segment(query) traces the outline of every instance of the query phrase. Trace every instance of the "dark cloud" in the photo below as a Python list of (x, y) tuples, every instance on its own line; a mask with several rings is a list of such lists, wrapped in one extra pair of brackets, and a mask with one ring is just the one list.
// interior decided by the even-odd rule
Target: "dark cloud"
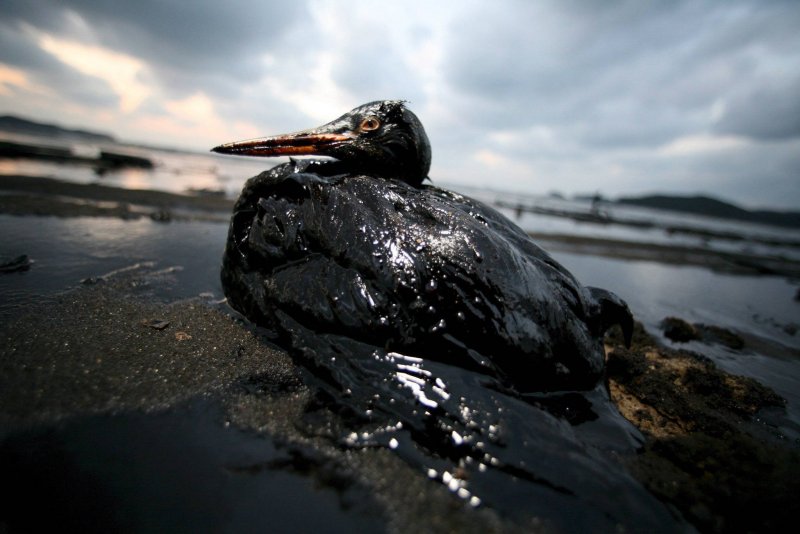
[(384, 44), (380, 36), (374, 34), (365, 40), (359, 40), (344, 51), (333, 72), (334, 81), (361, 102), (393, 98), (413, 101), (421, 104), (425, 100), (423, 88), (407, 83), (415, 78), (412, 66), (405, 62), (396, 54), (387, 54)]
[(787, 82), (772, 84), (764, 80), (745, 87), (727, 101), (724, 113), (715, 127), (716, 133), (737, 135), (762, 140), (800, 138), (800, 76)]
[[(538, 124), (550, 126), (571, 139), (600, 149), (615, 146), (658, 146), (678, 137), (714, 129), (713, 107), (730, 95), (738, 110), (720, 124), (720, 130), (761, 138), (796, 134), (797, 113), (781, 116), (778, 110), (789, 111), (789, 100), (781, 98), (770, 113), (767, 104), (759, 99), (761, 85), (781, 87), (788, 70), (795, 72), (800, 53), (800, 36), (796, 31), (800, 9), (769, 2), (708, 3), (691, 1), (654, 4), (639, 2), (588, 2), (516, 3), (509, 9), (476, 10), (464, 16), (447, 52), (446, 75), (453, 92), (460, 95), (461, 110), (476, 124), (486, 128), (521, 128)], [(758, 64), (760, 57), (754, 50), (769, 58), (784, 56), (788, 60), (785, 69), (766, 70)], [(791, 94), (783, 90), (778, 98)]]
[(3, 24), (10, 26), (16, 26), (20, 23), (29, 24), (42, 29), (60, 31), (65, 25), (63, 4), (53, 1), (41, 0), (43, 1), (33, 2), (25, 0), (4, 0), (3, 7)]
[(268, 2), (256, 3), (237, 0), (225, 1), (200, 0), (189, 3), (143, 0), (135, 2), (98, 2), (94, 0), (83, 0), (20, 2), (12, 0), (8, 10), (12, 19), (22, 20), (61, 33), (65, 30), (77, 32), (76, 25), (69, 20), (70, 14), (77, 14), (91, 26), (92, 33), (100, 37), (102, 43), (115, 49), (133, 54), (152, 62), (190, 69), (210, 65), (224, 66), (250, 60), (267, 49), (305, 12), (304, 4), (300, 2)]
[(18, 27), (6, 24), (0, 21), (0, 62), (13, 66), (41, 70), (51, 69), (59, 62), (51, 55), (41, 50), (31, 36), (22, 31)]
[(217, 95), (236, 95), (237, 88), (265, 74), (264, 55), (277, 47), (288, 30), (304, 21), (305, 5), (301, 2), (270, 2), (220, 1), (202, 0), (185, 3), (144, 0), (133, 2), (102, 2), (83, 0), (27, 2), (11, 0), (7, 8), (9, 22), (24, 22), (62, 36), (85, 39), (87, 30), (75, 20), (75, 14), (88, 24), (91, 36), (99, 45), (143, 59), (155, 71), (164, 88), (176, 96), (201, 89)]

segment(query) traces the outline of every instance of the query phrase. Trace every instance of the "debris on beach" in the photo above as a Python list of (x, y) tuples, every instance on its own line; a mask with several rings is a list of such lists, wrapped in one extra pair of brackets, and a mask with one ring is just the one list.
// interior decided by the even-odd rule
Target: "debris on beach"
[(166, 320), (160, 319), (151, 319), (147, 320), (143, 320), (142, 323), (143, 326), (146, 326), (156, 330), (163, 330), (167, 328), (170, 324), (170, 322)]
[(753, 531), (777, 531), (798, 515), (796, 495), (800, 493), (800, 453), (782, 435), (778, 427), (784, 423), (786, 401), (770, 389), (752, 379), (727, 373), (721, 370), (707, 357), (691, 351), (671, 349), (661, 346), (637, 323), (632, 346), (628, 349), (621, 345), (621, 337), (609, 336), (607, 372), (612, 399), (624, 417), (636, 425), (647, 437), (641, 452), (627, 462), (631, 471), (653, 494), (677, 507), (691, 523), (703, 532)]
[(28, 256), (23, 254), (12, 259), (0, 262), (0, 273), (6, 273), (21, 272), (29, 270), (33, 262)]
[(700, 323), (691, 324), (684, 320), (676, 317), (666, 317), (661, 324), (664, 336), (676, 343), (684, 343), (692, 341), (698, 341), (709, 344), (718, 344), (733, 350), (740, 350), (744, 348), (745, 342), (743, 338), (729, 329), (713, 325), (707, 325)]

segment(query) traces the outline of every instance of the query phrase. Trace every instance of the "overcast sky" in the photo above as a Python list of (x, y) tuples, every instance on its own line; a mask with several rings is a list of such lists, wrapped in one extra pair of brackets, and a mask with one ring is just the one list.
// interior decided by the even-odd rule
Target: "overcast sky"
[(433, 147), (433, 183), (458, 183), (529, 192), (601, 192), (611, 197), (649, 192), (710, 193), (746, 206), (800, 207), (800, 1), (601, 1), (365, 2), (327, 1), (248, 2), (211, 0), (193, 1), (4, 0), (0, 9), (0, 111), (65, 125), (107, 131), (124, 140), (204, 150), (219, 143), (300, 129), (329, 121), (365, 101), (404, 98), (425, 124)]

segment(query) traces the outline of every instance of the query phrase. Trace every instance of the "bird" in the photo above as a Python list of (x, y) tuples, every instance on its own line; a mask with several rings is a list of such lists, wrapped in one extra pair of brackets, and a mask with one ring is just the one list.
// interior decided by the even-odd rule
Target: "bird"
[[(431, 145), (420, 119), (400, 99), (369, 102), (322, 126), (293, 133), (222, 144), (212, 149), (216, 153), (249, 156), (289, 156), (293, 158), (248, 180), (234, 207), (220, 275), (228, 303), (252, 322), (275, 331), (284, 343), (328, 374), (342, 373), (339, 364), (331, 364), (344, 345), (362, 347), (368, 357), (372, 347), (479, 371), (503, 386), (523, 392), (586, 390), (596, 387), (604, 372), (603, 332), (618, 323), (629, 343), (634, 321), (626, 303), (610, 291), (585, 286), (534, 242), (528, 234), (496, 210), (469, 197), (428, 184), (431, 161)], [(328, 159), (298, 159), (294, 156), (324, 156)]]
[[(456, 465), (469, 475), (456, 495), (510, 515), (533, 513), (554, 518), (554, 524), (569, 531), (579, 505), (584, 523), (600, 530), (618, 529), (618, 524), (646, 524), (654, 530), (669, 522), (669, 513), (616, 466), (619, 460), (605, 461), (598, 450), (625, 451), (640, 445), (640, 436), (611, 404), (604, 378), (604, 331), (619, 323), (629, 344), (634, 321), (626, 303), (612, 292), (583, 285), (518, 226), (491, 207), (469, 197), (430, 184), (431, 146), (421, 122), (402, 100), (368, 102), (322, 126), (299, 132), (215, 146), (214, 152), (252, 156), (290, 156), (290, 160), (247, 180), (233, 210), (219, 276), (229, 304), (250, 321), (276, 335), (271, 339), (294, 357), (315, 398), (306, 409), (314, 413), (325, 405), (342, 420), (314, 431), (314, 436), (332, 435), (343, 448), (385, 446), (421, 472), (450, 474)], [(327, 159), (293, 159), (297, 156), (323, 156)]]

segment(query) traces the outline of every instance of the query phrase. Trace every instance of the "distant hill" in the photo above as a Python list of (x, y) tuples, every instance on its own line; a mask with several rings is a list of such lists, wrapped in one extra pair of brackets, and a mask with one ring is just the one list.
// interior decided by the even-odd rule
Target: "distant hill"
[(0, 116), (0, 130), (13, 133), (53, 138), (54, 137), (64, 137), (92, 142), (115, 142), (114, 137), (108, 134), (82, 130), (64, 128), (57, 125), (39, 123), (22, 118), (10, 115)]
[(793, 228), (800, 227), (800, 211), (747, 210), (712, 197), (702, 196), (693, 196), (689, 197), (662, 195), (651, 195), (649, 196), (620, 198), (616, 203), (640, 206), (683, 213), (689, 213), (727, 219), (739, 220)]

